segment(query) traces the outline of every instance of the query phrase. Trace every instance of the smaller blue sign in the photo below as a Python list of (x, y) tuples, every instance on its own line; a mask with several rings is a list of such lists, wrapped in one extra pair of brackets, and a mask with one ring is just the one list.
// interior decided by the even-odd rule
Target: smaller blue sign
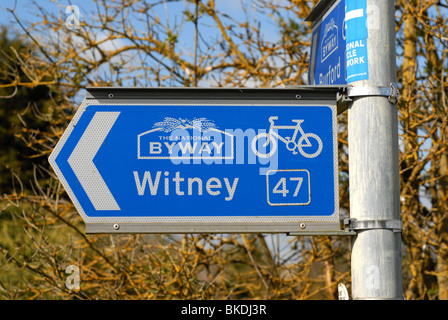
[(345, 18), (346, 26), (346, 61), (347, 83), (362, 80), (367, 80), (369, 77), (367, 47), (367, 40), (368, 36), (367, 25), (367, 9), (366, 0), (346, 0)]
[(341, 0), (336, 2), (328, 12), (316, 25), (313, 29), (312, 38), (312, 45), (310, 59), (310, 66), (308, 76), (310, 85), (323, 85), (346, 84), (345, 40), (345, 29), (344, 25), (345, 11), (344, 6), (346, 0)]

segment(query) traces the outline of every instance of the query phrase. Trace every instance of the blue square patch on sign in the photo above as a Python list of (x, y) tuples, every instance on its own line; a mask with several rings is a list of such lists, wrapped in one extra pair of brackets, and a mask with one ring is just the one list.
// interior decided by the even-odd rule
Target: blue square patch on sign
[(348, 42), (359, 39), (363, 39), (368, 37), (367, 24), (367, 9), (366, 0), (346, 0), (345, 14), (346, 30), (346, 41)]

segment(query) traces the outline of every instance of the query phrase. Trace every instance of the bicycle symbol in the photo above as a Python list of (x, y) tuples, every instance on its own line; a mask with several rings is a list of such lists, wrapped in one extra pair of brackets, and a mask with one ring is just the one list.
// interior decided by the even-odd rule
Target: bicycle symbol
[[(287, 149), (294, 154), (297, 154), (296, 148), (300, 153), (301, 155), (307, 158), (315, 158), (321, 153), (323, 146), (322, 141), (319, 136), (313, 133), (305, 133), (301, 127), (304, 120), (294, 119), (291, 121), (296, 123), (296, 125), (286, 126), (280, 126), (274, 125), (274, 121), (279, 119), (276, 115), (269, 118), (270, 126), (269, 133), (261, 133), (254, 137), (252, 141), (252, 150), (258, 157), (267, 158), (273, 155), (277, 148), (277, 143), (273, 136), (285, 143)], [(263, 145), (264, 148), (271, 144), (271, 149), (269, 153), (263, 153), (258, 151), (257, 146), (257, 141), (263, 138), (267, 138)], [(293, 129), (294, 133), (292, 137), (281, 137), (274, 129)], [(307, 153), (305, 149), (314, 146), (312, 150), (316, 148), (316, 142), (318, 146), (317, 149), (314, 153)], [(297, 142), (296, 141), (299, 131), (301, 135)], [(311, 137), (315, 140), (312, 144), (310, 140)]]

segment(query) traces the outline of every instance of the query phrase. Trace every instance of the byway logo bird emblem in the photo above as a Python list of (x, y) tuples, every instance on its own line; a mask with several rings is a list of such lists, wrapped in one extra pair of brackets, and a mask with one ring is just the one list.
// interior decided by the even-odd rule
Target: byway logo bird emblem
[(165, 117), (164, 121), (158, 122), (154, 124), (153, 128), (161, 129), (165, 132), (171, 132), (177, 129), (195, 129), (201, 132), (206, 132), (210, 129), (215, 129), (217, 128), (213, 120), (209, 120), (206, 118), (193, 118), (192, 120), (179, 118), (177, 119), (169, 117)]

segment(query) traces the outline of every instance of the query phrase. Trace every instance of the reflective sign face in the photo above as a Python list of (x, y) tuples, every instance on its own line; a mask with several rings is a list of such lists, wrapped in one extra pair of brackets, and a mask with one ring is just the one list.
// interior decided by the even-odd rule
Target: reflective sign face
[[(313, 27), (312, 36), (312, 41), (308, 76), (309, 83), (313, 85), (324, 85), (347, 84), (361, 80), (365, 80), (369, 78), (367, 51), (367, 7), (366, 0), (337, 0), (322, 16)], [(379, 14), (374, 11), (375, 5), (370, 8), (372, 14)]]
[(324, 85), (347, 84), (346, 69), (346, 45), (345, 10), (345, 0), (338, 0), (323, 16), (313, 28), (312, 35), (312, 42), (309, 69), (309, 83), (315, 85)]
[[(148, 232), (236, 231), (241, 230), (251, 231), (251, 225), (257, 225), (258, 232), (276, 232), (276, 224), (282, 225), (281, 230), (296, 229), (300, 222), (338, 222), (336, 114), (335, 105), (259, 104), (255, 105), (229, 103), (213, 104), (208, 103), (188, 104), (151, 104), (148, 100), (140, 104), (107, 103), (84, 101), (50, 158), (51, 163), (87, 225), (105, 223), (122, 225), (127, 223), (145, 225)], [(221, 224), (228, 226), (220, 229)]]

